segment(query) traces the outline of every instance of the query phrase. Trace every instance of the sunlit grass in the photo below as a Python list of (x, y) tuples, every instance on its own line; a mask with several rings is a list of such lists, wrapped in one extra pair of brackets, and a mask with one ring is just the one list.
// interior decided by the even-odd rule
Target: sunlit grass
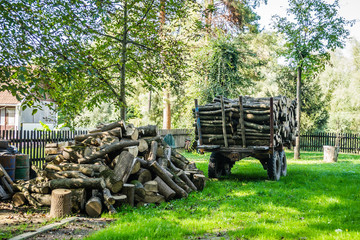
[[(151, 205), (137, 209), (133, 209), (125, 207), (115, 216), (118, 220), (109, 227), (92, 235), (89, 239), (209, 239), (216, 237), (227, 239), (360, 239), (360, 155), (354, 155), (340, 154), (338, 163), (322, 163), (323, 153), (302, 153), (302, 160), (293, 160), (293, 153), (287, 153), (288, 163), (288, 175), (277, 182), (269, 181), (267, 175), (259, 161), (253, 159), (249, 159), (237, 162), (232, 170), (233, 174), (228, 177), (217, 180), (209, 180), (205, 189), (201, 192), (191, 193), (187, 199), (177, 200), (162, 204), (158, 206)], [(198, 167), (207, 174), (208, 153), (204, 155), (185, 153), (187, 158), (196, 162)]]

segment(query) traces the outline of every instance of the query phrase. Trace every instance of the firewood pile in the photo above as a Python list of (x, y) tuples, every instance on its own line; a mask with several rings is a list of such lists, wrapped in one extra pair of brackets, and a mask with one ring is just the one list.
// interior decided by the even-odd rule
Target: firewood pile
[[(147, 203), (159, 203), (178, 198), (186, 198), (191, 191), (203, 190), (205, 183), (205, 177), (202, 171), (198, 170), (194, 162), (190, 162), (175, 150), (168, 146), (157, 133), (157, 127), (150, 125), (138, 128), (120, 121), (98, 127), (87, 134), (75, 136), (75, 142), (46, 144), (46, 164), (43, 170), (32, 168), (37, 172), (37, 177), (28, 181), (19, 181), (12, 186), (17, 191), (13, 196), (13, 202), (16, 207), (28, 203), (36, 207), (43, 206), (51, 206), (51, 212), (56, 202), (55, 197), (61, 199), (61, 193), (71, 197), (72, 212), (85, 212), (92, 217), (99, 216), (103, 211), (116, 212), (116, 207), (126, 203), (132, 206), (141, 206)], [(65, 189), (66, 191), (56, 191), (56, 194), (50, 194), (56, 189)]]
[(273, 97), (272, 113), (271, 111), (270, 98), (239, 97), (239, 99), (229, 99), (219, 96), (214, 98), (213, 102), (202, 106), (198, 106), (198, 112), (193, 109), (197, 122), (195, 123), (197, 140), (199, 137), (197, 121), (200, 125), (202, 139), (202, 143), (206, 145), (226, 145), (225, 140), (230, 145), (255, 146), (270, 146), (271, 127), (270, 116), (273, 115), (273, 145), (276, 146), (282, 145), (289, 147), (293, 145), (297, 135), (296, 106), (296, 101), (283, 96)]

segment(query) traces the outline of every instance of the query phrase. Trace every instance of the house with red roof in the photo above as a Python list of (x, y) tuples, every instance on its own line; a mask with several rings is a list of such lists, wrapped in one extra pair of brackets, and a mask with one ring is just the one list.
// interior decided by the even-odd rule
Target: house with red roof
[(23, 110), (21, 106), (21, 101), (20, 101), (8, 91), (0, 92), (0, 130), (28, 130), (41, 129), (42, 127), (41, 122), (47, 125), (52, 129), (57, 125), (57, 113), (50, 109), (47, 105), (52, 100), (44, 100), (40, 102), (40, 106), (35, 114), (32, 114), (34, 109), (29, 107)]

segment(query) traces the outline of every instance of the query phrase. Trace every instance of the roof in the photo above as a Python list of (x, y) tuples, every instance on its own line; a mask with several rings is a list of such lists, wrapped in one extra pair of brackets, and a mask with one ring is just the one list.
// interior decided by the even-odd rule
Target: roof
[(21, 102), (17, 100), (15, 96), (12, 95), (11, 92), (7, 91), (2, 91), (4, 92), (0, 92), (0, 105), (5, 104), (11, 104), (15, 105), (20, 103)]

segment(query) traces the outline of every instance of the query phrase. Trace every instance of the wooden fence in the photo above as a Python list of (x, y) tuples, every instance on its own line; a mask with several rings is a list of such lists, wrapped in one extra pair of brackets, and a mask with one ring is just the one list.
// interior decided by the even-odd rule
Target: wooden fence
[[(323, 146), (326, 145), (335, 146), (336, 133), (309, 133), (301, 135), (300, 142), (301, 150), (310, 151), (323, 151)], [(347, 153), (355, 153), (360, 154), (360, 134), (344, 133), (339, 135), (340, 136), (339, 141), (340, 148), (340, 152)]]
[(39, 167), (42, 167), (45, 157), (45, 145), (48, 143), (52, 143), (66, 141), (70, 141), (74, 140), (74, 136), (80, 134), (84, 134), (88, 131), (76, 131), (62, 130), (56, 131), (26, 130), (2, 130), (0, 133), (0, 139), (4, 139), (9, 140), (10, 144), (16, 147), (20, 153), (29, 154), (31, 163)]

